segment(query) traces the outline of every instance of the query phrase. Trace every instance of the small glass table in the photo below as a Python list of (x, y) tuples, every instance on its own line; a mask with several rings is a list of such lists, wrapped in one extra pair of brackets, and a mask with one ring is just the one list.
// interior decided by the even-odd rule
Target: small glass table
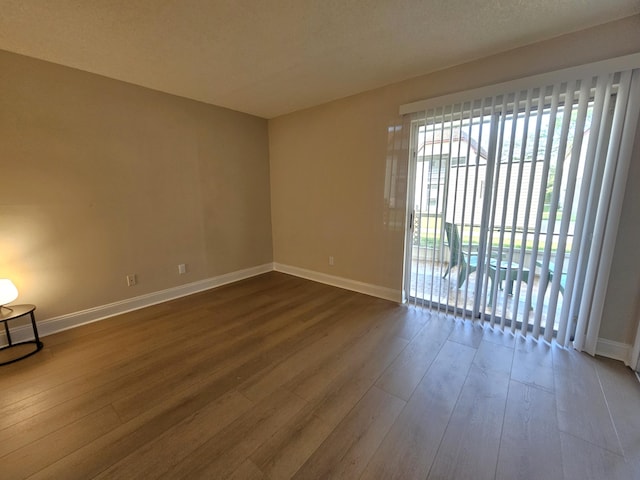
[[(0, 351), (26, 344), (35, 344), (35, 349), (21, 356), (0, 363), (0, 366), (9, 364), (33, 355), (43, 348), (43, 343), (40, 341), (35, 320), (34, 311), (36, 309), (35, 305), (25, 304), (21, 305), (13, 305), (9, 307), (0, 307), (0, 323), (4, 324), (7, 345), (0, 347)], [(16, 320), (27, 315), (30, 316), (34, 339), (20, 342), (13, 342), (8, 325), (8, 321)]]

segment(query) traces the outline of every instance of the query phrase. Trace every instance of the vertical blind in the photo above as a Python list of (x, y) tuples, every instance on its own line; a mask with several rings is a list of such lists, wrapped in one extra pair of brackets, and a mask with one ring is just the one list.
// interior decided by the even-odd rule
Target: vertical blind
[(401, 113), (410, 115), (412, 140), (409, 197), (409, 213), (405, 289), (412, 302), (482, 320), (511, 331), (569, 345), (594, 354), (600, 326), (626, 180), (640, 107), (640, 58), (636, 55), (610, 62), (537, 77), (526, 82), (493, 88), (490, 93), (474, 92), (402, 106)]

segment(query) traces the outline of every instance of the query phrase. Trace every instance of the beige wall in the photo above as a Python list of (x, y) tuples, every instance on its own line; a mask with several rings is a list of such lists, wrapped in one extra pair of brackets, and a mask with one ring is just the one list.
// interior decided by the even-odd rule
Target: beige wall
[(640, 318), (640, 124), (639, 124), (625, 192), (623, 211), (621, 215), (616, 244), (605, 304), (603, 321), (600, 332), (600, 337), (627, 343), (633, 343), (636, 333), (637, 323)]
[[(274, 261), (285, 264), (398, 290), (402, 284), (406, 171), (407, 167), (406, 140), (397, 134), (395, 139), (405, 141), (405, 151), (400, 154), (388, 148), (389, 129), (401, 125), (397, 107), (404, 103), (640, 51), (640, 15), (627, 19), (519, 49), (274, 119), (269, 122)], [(607, 339), (632, 343), (635, 320), (636, 298), (638, 294), (638, 268), (631, 268), (625, 259), (633, 257), (636, 265), (640, 257), (633, 245), (640, 245), (640, 235), (637, 229), (637, 197), (630, 194), (626, 198), (621, 229), (626, 238), (618, 241), (610, 287), (625, 284), (630, 274), (632, 286), (621, 291), (611, 287), (607, 300), (608, 308), (602, 331)], [(629, 191), (640, 189), (639, 157), (636, 150)], [(328, 255), (335, 257), (335, 266), (328, 266)], [(393, 189), (396, 195), (384, 195)]]
[[(20, 292), (19, 302), (38, 304), (38, 319), (49, 318), (262, 264), (272, 262), (267, 120), (172, 96), (52, 64), (0, 51), (0, 277), (12, 277)], [(140, 284), (127, 288), (125, 274), (136, 273)], [(188, 274), (178, 276), (177, 264), (188, 263)]]
[[(406, 188), (406, 140), (397, 109), (400, 104), (587, 62), (640, 51), (640, 16), (635, 17), (400, 83), (269, 121), (265, 120), (0, 51), (0, 276), (13, 278), (21, 292), (19, 301), (37, 303), (40, 318), (48, 318), (273, 261), (398, 290), (401, 286)], [(640, 148), (636, 147), (608, 292), (602, 337), (631, 343), (639, 310), (640, 270), (638, 209), (640, 185)], [(127, 288), (124, 275), (136, 272), (140, 284)], [(178, 277), (177, 263), (188, 263), (189, 274)], [(335, 266), (328, 266), (328, 255), (335, 256)]]

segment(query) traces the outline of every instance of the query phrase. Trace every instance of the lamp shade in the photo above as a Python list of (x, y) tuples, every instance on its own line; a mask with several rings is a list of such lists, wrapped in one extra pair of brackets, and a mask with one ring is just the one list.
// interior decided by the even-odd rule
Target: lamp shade
[(17, 289), (10, 279), (0, 279), (0, 306), (7, 304), (13, 301), (18, 297), (18, 293)]

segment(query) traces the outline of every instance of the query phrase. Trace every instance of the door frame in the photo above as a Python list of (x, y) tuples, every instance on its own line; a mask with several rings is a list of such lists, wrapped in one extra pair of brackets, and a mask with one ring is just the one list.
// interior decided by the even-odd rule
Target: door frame
[(640, 308), (637, 316), (638, 324), (634, 343), (630, 354), (629, 363), (630, 367), (636, 372), (640, 372)]
[(415, 216), (416, 213), (414, 204), (415, 196), (415, 185), (417, 165), (417, 153), (415, 148), (417, 140), (417, 131), (419, 127), (419, 122), (415, 121), (410, 121), (410, 129), (408, 166), (407, 183), (406, 217), (407, 222), (405, 230), (405, 247), (403, 271), (403, 277), (402, 300), (404, 304), (410, 301), (411, 272), (413, 247), (413, 240)]
[[(413, 249), (413, 239), (416, 213), (415, 204), (417, 165), (417, 153), (418, 131), (423, 124), (419, 119), (411, 120), (408, 174), (407, 181), (406, 223), (405, 234), (402, 299), (403, 303), (410, 302), (410, 297)], [(486, 160), (487, 164), (484, 181), (481, 209), (480, 239), (480, 245), (478, 249), (478, 268), (476, 276), (480, 277), (483, 273), (484, 260), (486, 253), (487, 232), (489, 224), (493, 183), (490, 179), (493, 175), (497, 156), (497, 148), (500, 113), (495, 111), (490, 114), (488, 125), (489, 144)], [(478, 292), (483, 290), (483, 285), (475, 284), (474, 301), (473, 309), (462, 308), (463, 316), (471, 316), (471, 318), (480, 318), (481, 296)], [(445, 222), (448, 196), (445, 190), (442, 223)], [(459, 307), (449, 305), (438, 304), (456, 312)], [(445, 189), (449, 187), (449, 171), (446, 172)], [(427, 301), (423, 299), (426, 304), (435, 305), (432, 300)], [(451, 168), (451, 162), (447, 161), (447, 170)]]

